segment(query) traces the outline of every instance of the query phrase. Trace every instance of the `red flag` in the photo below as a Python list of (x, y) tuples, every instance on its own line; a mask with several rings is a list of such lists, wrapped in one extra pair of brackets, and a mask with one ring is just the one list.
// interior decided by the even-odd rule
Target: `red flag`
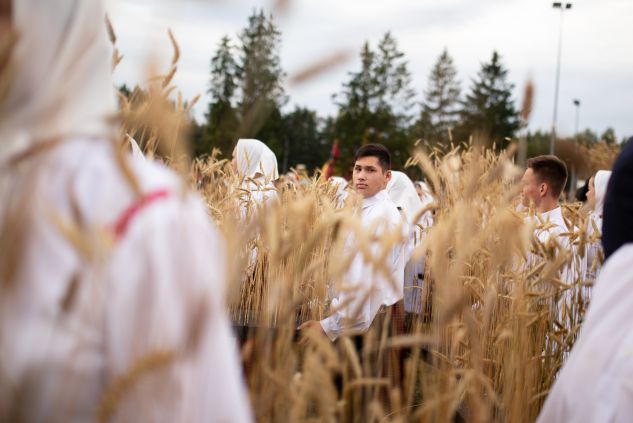
[(339, 158), (341, 154), (341, 152), (339, 146), (339, 140), (337, 139), (335, 139), (331, 150), (330, 157), (330, 158), (335, 159)]

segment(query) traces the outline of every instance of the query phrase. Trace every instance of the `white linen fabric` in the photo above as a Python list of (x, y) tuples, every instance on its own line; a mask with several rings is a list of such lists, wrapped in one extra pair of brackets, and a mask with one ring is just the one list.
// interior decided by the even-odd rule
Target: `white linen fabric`
[[(140, 361), (157, 353), (173, 350), (177, 355), (174, 362), (140, 377), (138, 383), (122, 398), (112, 421), (247, 421), (251, 419), (246, 395), (242, 385), (238, 360), (223, 302), (225, 266), (224, 246), (199, 198), (181, 193), (182, 183), (175, 175), (154, 163), (129, 160), (144, 193), (169, 193), (139, 210), (123, 232), (125, 217), (139, 203), (114, 161), (109, 143), (92, 139), (66, 139), (63, 144), (34, 162), (38, 169), (34, 188), (31, 194), (33, 208), (23, 260), (10, 290), (3, 290), (0, 301), (0, 411), (12, 406), (12, 394), (26, 395), (21, 412), (26, 421), (92, 421), (106, 392)], [(77, 249), (53, 222), (52, 215), (70, 221), (74, 213), (78, 213), (96, 255), (88, 256)], [(188, 354), (184, 354), (195, 319), (196, 306), (206, 303), (207, 312), (202, 321), (199, 347)], [(77, 289), (68, 311), (62, 306), (72, 289), (73, 282)], [(16, 180), (16, 191), (29, 182)]]
[[(241, 178), (238, 198), (241, 221), (247, 222), (257, 218), (262, 210), (272, 206), (278, 202), (279, 198), (273, 181), (278, 179), (277, 160), (273, 152), (261, 141), (254, 139), (239, 139), (235, 149), (238, 174)], [(243, 273), (243, 281), (252, 273), (257, 262), (258, 253), (257, 242), (260, 232), (254, 232), (249, 243), (250, 248), (245, 252), (247, 259), (247, 265)]]
[(254, 139), (239, 139), (236, 148), (238, 171), (241, 177), (255, 179), (262, 179), (262, 182), (269, 182), (279, 178), (277, 160), (273, 152), (261, 141)]
[(64, 0), (60, 2), (52, 2), (44, 0), (13, 0), (13, 25), (18, 31), (19, 40), (12, 54), (10, 65), (10, 91), (0, 105), (0, 163), (34, 145), (39, 142), (71, 134), (104, 136), (110, 129), (105, 118), (113, 116), (116, 110), (115, 94), (111, 82), (111, 49), (103, 23), (105, 13), (100, 2), (85, 2), (77, 0)]
[(127, 135), (126, 139), (127, 139), (130, 145), (131, 149), (131, 154), (133, 158), (133, 159), (142, 161), (146, 160), (146, 158), (135, 139), (128, 135)]
[(348, 182), (343, 177), (337, 176), (331, 176), (328, 181), (330, 184), (335, 186), (337, 190), (335, 196), (335, 204), (336, 208), (343, 208), (345, 204), (345, 200), (346, 200), (349, 194), (347, 190)]
[(398, 171), (392, 171), (392, 176), (387, 185), (386, 189), (389, 196), (396, 206), (400, 208), (404, 213), (409, 223), (414, 224), (413, 220), (418, 213), (423, 207), (421, 200), (418, 196), (413, 183), (405, 173)]
[[(429, 210), (420, 216), (419, 214), (426, 205), (421, 201), (415, 189), (415, 185), (405, 173), (397, 171), (392, 171), (392, 177), (387, 186), (387, 191), (394, 204), (402, 210), (407, 222), (408, 242), (405, 251), (405, 258), (406, 262), (404, 280), (404, 308), (406, 312), (420, 314), (423, 310), (423, 296), (425, 264), (425, 258), (412, 259), (413, 250), (421, 244), (433, 222), (432, 214)], [(417, 218), (417, 222), (412, 221)]]
[(422, 200), (423, 206), (426, 206), (434, 201), (433, 195), (427, 183), (422, 181), (417, 181), (413, 184), (420, 187), (423, 193), (420, 199)]
[(633, 244), (627, 244), (616, 251), (606, 262), (599, 276), (588, 311), (585, 317), (581, 333), (548, 396), (537, 422), (541, 423), (558, 422), (633, 422), (633, 331), (633, 327), (630, 323), (633, 301)]
[[(533, 223), (537, 223), (535, 234), (541, 243), (545, 244), (554, 238), (559, 245), (559, 252), (567, 252), (574, 257), (573, 262), (563, 268), (561, 272), (561, 281), (570, 284), (574, 283), (586, 273), (586, 256), (581, 257), (577, 252), (577, 248), (571, 243), (569, 233), (577, 231), (577, 228), (568, 228), (563, 216), (561, 207), (559, 206), (550, 211), (540, 214), (540, 220), (544, 223), (541, 225), (536, 217), (531, 217)], [(534, 256), (530, 259), (534, 261)]]
[[(562, 323), (568, 322), (569, 316), (563, 314), (565, 309), (564, 304), (570, 309), (578, 293), (582, 293), (582, 297), (588, 301), (590, 294), (590, 287), (579, 284), (585, 276), (587, 271), (587, 259), (586, 254), (579, 254), (578, 247), (572, 244), (571, 239), (569, 234), (578, 230), (574, 227), (568, 228), (562, 213), (562, 208), (559, 206), (550, 211), (540, 214), (540, 220), (535, 215), (528, 218), (532, 223), (536, 225), (535, 234), (540, 242), (545, 245), (555, 241), (558, 245), (557, 254), (567, 254), (572, 258), (560, 271), (559, 277), (562, 282), (570, 286), (561, 297), (557, 305), (557, 320)], [(527, 269), (532, 268), (538, 263), (541, 258), (531, 253), (528, 256)]]
[[(396, 243), (386, 255), (387, 265), (390, 271), (390, 278), (380, 272), (367, 260), (363, 256), (361, 252), (356, 253), (349, 269), (344, 278), (344, 289), (335, 296), (331, 303), (331, 309), (335, 310), (332, 315), (320, 321), (322, 328), (329, 338), (333, 341), (343, 334), (355, 334), (365, 332), (370, 326), (381, 306), (390, 306), (403, 299), (403, 281), (405, 261), (404, 243)], [(363, 200), (362, 209), (360, 216), (361, 225), (364, 229), (375, 228), (377, 238), (384, 234), (403, 230), (402, 219), (396, 207), (390, 199), (384, 189), (372, 197)], [(375, 241), (369, 248), (372, 257), (378, 257), (384, 253), (379, 241)], [(350, 255), (359, 250), (357, 245), (358, 241), (351, 236), (347, 251)]]
[(594, 212), (601, 216), (603, 212), (604, 204), (605, 197), (609, 180), (612, 172), (610, 171), (601, 170), (596, 173), (594, 179), (595, 201)]
[(239, 139), (235, 151), (237, 162), (237, 170), (239, 175), (242, 179), (240, 187), (241, 191), (240, 198), (240, 209), (241, 217), (245, 220), (256, 216), (260, 209), (270, 206), (278, 200), (277, 192), (273, 184), (274, 180), (278, 179), (277, 160), (274, 154), (263, 142), (253, 139)]
[[(596, 234), (595, 229), (602, 232), (603, 212), (604, 202), (609, 179), (611, 175), (611, 171), (606, 171), (602, 170), (597, 172), (594, 178), (595, 203), (593, 212), (590, 215), (587, 230), (587, 236), (592, 237)], [(594, 282), (600, 271), (601, 267), (599, 258), (602, 251), (601, 239), (598, 237), (595, 241), (587, 244), (587, 274), (586, 279)]]
[[(116, 107), (110, 72), (110, 54), (101, 1), (73, 1), (21, 0), (13, 2), (15, 26), (20, 36), (12, 63), (14, 81), (0, 106), (0, 169), (3, 186), (0, 219), (3, 231), (16, 215), (25, 222), (13, 248), (19, 248), (14, 271), (2, 274), (0, 297), (0, 420), (17, 415), (24, 421), (82, 422), (95, 420), (100, 407), (131, 373), (135, 375), (112, 406), (112, 421), (252, 421), (224, 304), (225, 253), (221, 236), (212, 224), (200, 199), (182, 191), (182, 180), (158, 164), (123, 157), (138, 184), (140, 196), (123, 174), (108, 136), (115, 131), (108, 122)], [(43, 147), (16, 162), (15, 156), (34, 147)]]

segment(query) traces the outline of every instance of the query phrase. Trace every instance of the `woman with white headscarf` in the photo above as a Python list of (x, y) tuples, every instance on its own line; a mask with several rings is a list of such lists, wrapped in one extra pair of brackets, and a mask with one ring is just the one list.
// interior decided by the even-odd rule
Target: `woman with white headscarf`
[[(243, 222), (252, 222), (264, 208), (273, 206), (278, 200), (277, 192), (273, 182), (279, 178), (276, 156), (263, 142), (255, 139), (239, 139), (233, 152), (232, 165), (240, 180), (239, 188), (240, 192), (239, 201), (240, 217)], [(246, 266), (242, 273), (242, 283), (246, 282), (248, 278), (258, 274), (264, 274), (265, 260), (260, 260), (258, 270), (259, 242), (259, 229), (248, 234), (247, 248), (242, 251), (247, 262)], [(258, 324), (258, 317), (252, 321), (245, 321), (235, 322), (240, 343), (244, 342), (248, 333), (246, 329), (248, 325)], [(261, 288), (259, 283), (250, 284), (250, 288), (256, 287)]]
[(243, 219), (253, 217), (255, 212), (264, 207), (272, 205), (278, 198), (273, 182), (279, 178), (276, 155), (261, 141), (254, 139), (239, 139), (233, 153), (232, 165), (240, 178), (240, 187), (245, 195), (240, 200), (240, 211)]
[(420, 199), (425, 206), (433, 202), (433, 197), (430, 189), (427, 183), (422, 181), (415, 181), (414, 184), (418, 195)]
[(387, 185), (387, 194), (402, 213), (407, 223), (409, 238), (409, 242), (406, 251), (406, 258), (404, 292), (405, 312), (419, 314), (423, 312), (422, 295), (425, 262), (423, 257), (417, 260), (411, 258), (413, 251), (422, 241), (423, 237), (432, 224), (432, 220), (427, 213), (420, 214), (424, 207), (422, 202), (419, 198), (413, 183), (405, 173), (397, 171), (392, 171), (392, 176)]
[[(180, 178), (157, 164), (121, 155), (112, 139), (118, 130), (112, 123), (117, 109), (111, 77), (111, 49), (107, 38), (101, 1), (59, 0), (14, 0), (4, 16), (17, 36), (15, 44), (2, 56), (0, 110), (0, 377), (0, 420), (5, 421), (219, 421), (251, 421), (250, 413), (224, 303), (224, 245), (198, 196), (184, 191)], [(7, 46), (7, 31), (1, 31), (0, 44)]]
[[(600, 170), (593, 176), (589, 180), (589, 188), (587, 193), (587, 197), (590, 203), (593, 204), (593, 210), (589, 217), (587, 232), (588, 237), (592, 237), (596, 233), (596, 229), (601, 232), (602, 230), (604, 202), (609, 179), (611, 175), (611, 171)], [(587, 280), (595, 280), (601, 267), (602, 248), (600, 239), (599, 238), (588, 244), (587, 249)]]

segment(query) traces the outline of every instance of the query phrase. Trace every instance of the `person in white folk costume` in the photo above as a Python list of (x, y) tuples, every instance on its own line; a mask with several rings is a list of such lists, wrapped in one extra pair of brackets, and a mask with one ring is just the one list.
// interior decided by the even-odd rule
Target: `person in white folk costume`
[(254, 217), (262, 208), (270, 206), (278, 200), (277, 192), (273, 183), (279, 176), (276, 155), (262, 142), (255, 139), (239, 139), (233, 152), (232, 165), (240, 179), (240, 187), (244, 194), (240, 199), (240, 211), (242, 219)]
[(3, 91), (0, 100), (0, 244), (3, 252), (0, 258), (0, 421), (86, 422), (95, 420), (177, 422), (195, 421), (250, 422), (252, 417), (224, 304), (225, 252), (221, 235), (213, 225), (200, 198), (183, 190), (182, 180), (162, 166), (119, 153), (114, 141), (116, 104), (111, 74), (111, 47), (107, 38), (102, 1), (57, 0), (18, 0), (0, 5), (0, 42), (6, 49), (8, 36), (18, 36), (0, 70)]
[(335, 207), (338, 209), (345, 207), (345, 201), (349, 194), (347, 190), (348, 184), (347, 180), (342, 177), (338, 176), (331, 176), (327, 181), (336, 188), (335, 199), (334, 197), (335, 203)]
[(404, 301), (404, 310), (408, 313), (419, 314), (423, 312), (422, 295), (425, 266), (425, 260), (423, 256), (418, 259), (412, 259), (413, 250), (420, 245), (428, 230), (433, 224), (432, 214), (430, 210), (421, 213), (425, 206), (419, 197), (414, 184), (405, 173), (397, 171), (392, 171), (392, 176), (387, 186), (387, 191), (391, 199), (402, 213), (407, 224), (408, 241), (405, 252)]
[[(239, 202), (240, 218), (245, 223), (254, 220), (264, 208), (273, 206), (278, 200), (278, 194), (273, 182), (279, 178), (277, 160), (275, 154), (261, 141), (254, 139), (239, 139), (233, 152), (232, 165), (239, 178), (240, 189)], [(252, 273), (257, 261), (257, 248), (253, 246), (248, 255), (248, 264), (243, 274), (245, 278)], [(250, 240), (257, 240), (259, 232), (253, 234)]]
[(626, 144), (616, 161), (608, 185), (605, 201), (602, 239), (606, 260), (593, 290), (591, 302), (583, 323), (580, 335), (549, 393), (537, 421), (539, 423), (570, 422), (633, 422), (633, 326), (630, 321), (633, 308), (633, 229), (630, 223), (633, 219), (633, 139)]
[[(394, 306), (403, 299), (403, 282), (405, 262), (404, 241), (393, 246), (386, 256), (387, 264), (390, 271), (390, 278), (378, 271), (364, 259), (362, 253), (356, 253), (349, 269), (344, 278), (344, 289), (336, 294), (331, 303), (332, 315), (320, 321), (307, 321), (300, 325), (299, 330), (314, 330), (325, 334), (333, 341), (343, 335), (357, 335), (367, 331), (381, 308)], [(403, 220), (396, 206), (390, 199), (385, 189), (392, 175), (390, 154), (385, 146), (378, 144), (366, 144), (357, 150), (353, 174), (353, 187), (363, 197), (362, 208), (359, 216), (363, 228), (376, 228), (376, 237), (395, 231), (403, 231)], [(375, 241), (371, 248), (374, 258), (383, 252), (379, 241)], [(351, 239), (348, 252), (357, 251), (356, 240)]]
[(422, 202), (424, 207), (429, 204), (431, 204), (434, 200), (433, 196), (429, 188), (427, 183), (422, 181), (415, 181), (414, 183), (416, 191), (419, 197)]
[[(565, 185), (567, 178), (566, 164), (555, 156), (549, 155), (542, 155), (527, 160), (527, 168), (522, 179), (522, 206), (526, 208), (533, 208), (536, 216), (528, 216), (528, 222), (535, 225), (535, 235), (541, 243), (546, 244), (553, 242), (558, 243), (557, 254), (567, 254), (571, 256), (571, 262), (562, 268), (560, 274), (561, 281), (570, 285), (574, 285), (584, 277), (586, 270), (586, 255), (579, 255), (577, 249), (572, 243), (568, 234), (577, 231), (577, 227), (568, 228), (562, 213), (562, 208), (559, 202), (559, 197)], [(528, 258), (528, 269), (537, 264), (538, 258), (531, 253)], [(569, 289), (563, 298), (567, 301), (571, 301), (573, 290)]]
[(587, 193), (587, 198), (593, 206), (593, 210), (590, 215), (587, 227), (587, 237), (591, 239), (594, 235), (598, 235), (597, 239), (587, 244), (587, 275), (586, 279), (589, 281), (594, 281), (599, 273), (601, 266), (601, 257), (603, 254), (599, 236), (602, 230), (604, 201), (608, 183), (612, 171), (601, 170), (589, 179), (589, 189)]

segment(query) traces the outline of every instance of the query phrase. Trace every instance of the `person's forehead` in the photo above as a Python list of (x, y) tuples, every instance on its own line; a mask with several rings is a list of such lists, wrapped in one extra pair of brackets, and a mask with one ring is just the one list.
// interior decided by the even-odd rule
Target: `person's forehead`
[(370, 166), (377, 167), (380, 165), (379, 160), (377, 157), (373, 156), (364, 156), (366, 157), (361, 157), (356, 160), (355, 165), (356, 166)]

